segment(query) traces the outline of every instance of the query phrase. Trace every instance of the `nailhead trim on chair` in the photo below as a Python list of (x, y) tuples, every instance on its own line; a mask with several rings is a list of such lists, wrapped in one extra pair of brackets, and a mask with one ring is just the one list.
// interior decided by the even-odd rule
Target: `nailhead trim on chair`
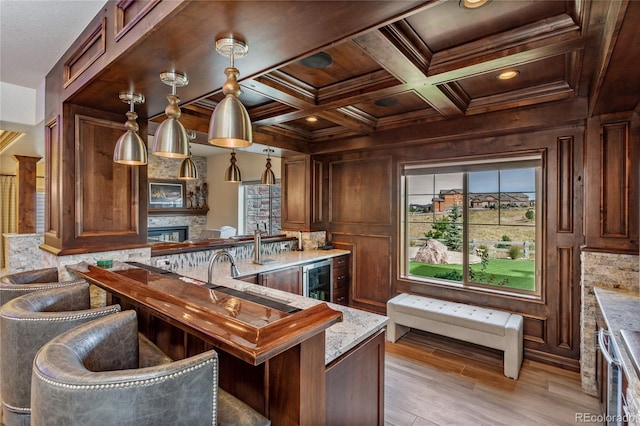
[[(58, 316), (51, 318), (24, 318), (4, 317), (5, 319), (15, 321), (40, 322), (52, 322), (73, 320), (77, 319), (86, 318), (90, 318), (96, 316), (103, 316), (108, 313), (114, 313), (121, 312), (116, 307), (111, 309), (105, 309), (98, 312), (85, 313), (81, 314), (64, 316)], [(37, 312), (40, 313), (48, 313), (46, 312)]]
[(148, 384), (162, 382), (189, 373), (214, 362), (214, 360), (210, 359), (178, 372), (151, 379), (131, 381), (119, 383), (95, 385), (76, 385), (58, 382), (45, 377), (38, 371), (34, 370), (34, 374), (36, 374), (40, 380), (53, 386), (75, 390), (101, 390), (133, 387), (144, 386)]
[[(212, 426), (216, 426), (217, 422), (217, 417), (218, 413), (217, 411), (218, 393), (219, 389), (217, 375), (217, 368), (214, 368), (213, 392), (212, 406), (212, 410), (213, 416)], [(216, 360), (217, 362), (217, 357)]]
[(24, 413), (31, 413), (31, 408), (29, 407), (18, 407), (12, 406), (4, 402), (2, 404), (6, 407), (10, 408), (13, 411)]
[[(0, 283), (0, 290), (4, 284), (6, 290), (17, 291), (23, 290), (26, 292), (30, 292), (38, 290), (45, 290), (55, 288), (59, 288), (74, 285), (81, 284), (87, 282), (83, 279), (79, 279), (79, 280), (59, 282), (59, 284), (51, 283), (46, 283), (46, 285), (36, 287), (32, 286), (39, 283), (14, 284), (10, 284), (10, 287), (6, 287), (9, 285), (6, 283)], [(31, 287), (25, 287), (21, 288), (21, 286), (25, 286), (28, 285)]]

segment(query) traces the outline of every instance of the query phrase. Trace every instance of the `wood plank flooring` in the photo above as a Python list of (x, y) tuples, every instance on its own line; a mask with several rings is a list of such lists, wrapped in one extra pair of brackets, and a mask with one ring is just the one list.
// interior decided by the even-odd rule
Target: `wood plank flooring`
[(597, 399), (582, 392), (579, 374), (525, 359), (517, 381), (503, 376), (502, 352), (413, 330), (395, 343), (386, 342), (385, 405), (385, 426), (467, 425), (506, 425), (510, 426), (541, 425), (570, 425), (582, 423), (576, 420), (576, 413), (586, 413), (596, 415), (600, 413)]

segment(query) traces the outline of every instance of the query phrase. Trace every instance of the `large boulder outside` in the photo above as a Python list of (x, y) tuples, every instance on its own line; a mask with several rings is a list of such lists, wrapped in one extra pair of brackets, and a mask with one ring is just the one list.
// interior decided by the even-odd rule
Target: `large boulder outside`
[(434, 239), (428, 239), (423, 247), (419, 248), (415, 256), (414, 260), (418, 262), (424, 263), (437, 264), (447, 264), (448, 260), (448, 256), (447, 247), (442, 243)]

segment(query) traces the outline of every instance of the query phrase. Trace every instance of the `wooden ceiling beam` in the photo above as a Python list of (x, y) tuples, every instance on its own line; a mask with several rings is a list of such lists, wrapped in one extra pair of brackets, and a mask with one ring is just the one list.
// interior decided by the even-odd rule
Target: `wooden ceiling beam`
[(359, 46), (393, 75), (404, 83), (414, 84), (414, 90), (427, 104), (446, 117), (463, 115), (463, 108), (451, 100), (437, 87), (427, 82), (427, 70), (432, 58), (432, 54), (423, 42), (404, 25), (399, 24), (386, 27), (378, 31), (373, 31), (359, 37), (354, 40)]

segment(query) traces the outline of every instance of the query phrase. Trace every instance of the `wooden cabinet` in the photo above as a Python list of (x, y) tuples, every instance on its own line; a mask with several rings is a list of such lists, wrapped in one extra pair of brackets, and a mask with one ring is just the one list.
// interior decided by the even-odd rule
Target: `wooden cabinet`
[(384, 368), (385, 346), (385, 331), (381, 330), (327, 366), (326, 375), (326, 425), (384, 425)]
[(294, 267), (285, 268), (259, 274), (259, 281), (260, 285), (267, 287), (289, 292), (295, 294), (302, 295), (302, 287), (301, 270), (300, 266), (292, 266)]
[(629, 113), (618, 113), (589, 119), (586, 145), (585, 180), (585, 241), (588, 249), (604, 251), (637, 254), (639, 249), (638, 232), (638, 210), (640, 203), (638, 196), (638, 176), (639, 170), (637, 166), (640, 156), (639, 144), (633, 142), (640, 133), (640, 120), (637, 114)]
[(348, 306), (349, 302), (349, 295), (350, 275), (349, 271), (350, 267), (350, 255), (344, 255), (333, 258), (333, 280), (332, 287), (333, 285), (332, 302), (343, 305)]
[(324, 174), (322, 163), (312, 159), (308, 156), (299, 156), (284, 159), (282, 163), (282, 191), (281, 195), (282, 207), (282, 229), (303, 231), (323, 229), (323, 207), (322, 184)]
[(245, 276), (239, 277), (237, 277), (238, 280), (246, 282), (253, 284), (259, 284), (259, 278), (258, 274), (254, 274)]
[[(63, 114), (47, 124), (45, 134), (46, 167), (45, 186), (45, 231), (43, 248), (58, 255), (103, 251), (107, 247), (112, 250), (147, 245), (147, 168), (113, 163), (113, 153), (116, 142), (123, 133), (123, 116), (76, 105), (65, 104)], [(146, 120), (139, 120), (140, 134), (145, 136), (147, 129)]]

